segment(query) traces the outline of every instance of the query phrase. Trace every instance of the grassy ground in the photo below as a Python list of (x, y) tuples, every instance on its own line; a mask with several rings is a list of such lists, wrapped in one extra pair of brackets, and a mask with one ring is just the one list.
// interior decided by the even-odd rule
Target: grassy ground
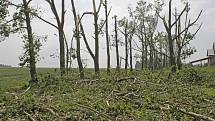
[(215, 68), (188, 68), (184, 69), (173, 76), (169, 76), (169, 71), (156, 71), (158, 72), (142, 71), (113, 73), (109, 77), (104, 70), (99, 80), (94, 80), (93, 70), (87, 70), (86, 75), (86, 80), (79, 80), (77, 70), (72, 72), (67, 76), (63, 77), (59, 77), (58, 71), (54, 69), (38, 69), (39, 77), (39, 82), (27, 92), (23, 93), (27, 88), (29, 77), (28, 70), (24, 68), (0, 68), (0, 120), (26, 120), (47, 121), (52, 120), (61, 121), (80, 121), (78, 120), (89, 121), (100, 120), (104, 121), (108, 120), (127, 121), (174, 121), (178, 120), (187, 121), (194, 120), (195, 116), (191, 116), (183, 112), (191, 112), (210, 117), (215, 119)]

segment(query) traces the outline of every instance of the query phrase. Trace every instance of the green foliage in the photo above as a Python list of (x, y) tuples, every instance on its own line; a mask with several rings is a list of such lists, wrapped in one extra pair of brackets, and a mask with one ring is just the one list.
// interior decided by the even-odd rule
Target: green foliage
[[(22, 56), (19, 57), (19, 58), (21, 62), (19, 65), (23, 67), (24, 66), (26, 65), (28, 68), (30, 65), (29, 66), (30, 62), (29, 64), (30, 60), (30, 51), (29, 44), (28, 40), (29, 42), (27, 35), (24, 34), (22, 38), (24, 43), (23, 49), (25, 50), (25, 51)], [(46, 42), (47, 38), (47, 36), (39, 36), (33, 35), (33, 38), (34, 42), (33, 40), (34, 44), (33, 42), (34, 50), (34, 55), (37, 60), (38, 62), (39, 60), (39, 54), (38, 54), (41, 49), (42, 43), (45, 42)]]
[(0, 42), (4, 40), (6, 36), (7, 37), (8, 37), (10, 32), (10, 28), (8, 24), (6, 23), (6, 19), (9, 13), (8, 8), (7, 0), (1, 0), (0, 3)]
[[(16, 12), (13, 13), (13, 17), (12, 26), (13, 29), (11, 31), (15, 33), (18, 32), (21, 34), (25, 33), (26, 28), (25, 23), (25, 12), (24, 14), (25, 10), (24, 7), (19, 7), (19, 5), (16, 9)], [(34, 16), (39, 14), (37, 13), (41, 12), (37, 9), (34, 9), (34, 8), (29, 6), (28, 9), (29, 14), (30, 12), (30, 18), (31, 20), (36, 17)]]
[(177, 77), (176, 78), (180, 81), (188, 83), (200, 83), (204, 81), (204, 74), (203, 76), (202, 72), (198, 71), (198, 69), (190, 67), (186, 68), (185, 68), (181, 70), (177, 73)]

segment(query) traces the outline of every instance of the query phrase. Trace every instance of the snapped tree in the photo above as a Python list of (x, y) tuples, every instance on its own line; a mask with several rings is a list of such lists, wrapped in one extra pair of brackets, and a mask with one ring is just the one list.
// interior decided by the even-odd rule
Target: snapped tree
[(65, 42), (67, 46), (67, 68), (68, 66), (68, 45), (65, 39), (64, 27), (65, 21), (65, 12), (66, 14), (65, 5), (65, 0), (62, 0), (61, 5), (61, 15), (58, 14), (57, 9), (55, 4), (55, 0), (44, 0), (48, 3), (55, 18), (57, 23), (57, 25), (54, 24), (48, 21), (37, 15), (34, 15), (38, 18), (44, 22), (52, 26), (58, 30), (59, 41), (60, 47), (60, 67), (61, 75), (64, 75), (65, 73)]
[[(184, 8), (179, 14), (175, 15), (175, 19), (176, 20), (172, 21), (172, 0), (169, 0), (168, 13), (169, 11), (168, 20), (166, 20), (166, 17), (161, 17), (158, 12), (159, 17), (162, 19), (162, 20), (168, 36), (168, 40), (169, 54), (169, 59), (172, 73), (176, 73), (177, 67), (176, 59), (176, 55), (175, 53), (176, 51), (174, 47), (174, 42), (175, 44), (176, 39), (178, 39), (177, 45), (180, 46), (182, 46), (178, 44), (182, 42), (180, 36), (185, 33), (185, 37), (186, 36), (189, 28), (195, 25), (195, 24), (198, 20), (202, 12), (202, 10), (199, 14), (197, 18), (197, 19), (192, 22), (189, 20), (188, 24), (187, 24), (185, 19), (185, 24), (186, 24), (184, 29), (182, 30), (181, 31), (181, 27), (178, 28), (177, 25), (179, 24), (177, 24), (180, 20), (183, 15), (189, 12), (185, 12), (189, 9), (188, 3), (186, 3)], [(174, 34), (173, 36), (172, 30), (174, 27), (175, 25), (176, 30), (175, 37)], [(180, 59), (178, 59), (178, 64), (180, 69), (181, 64)], [(178, 32), (176, 32), (176, 31), (180, 31)], [(180, 56), (180, 54), (178, 54), (179, 56)], [(185, 16), (187, 16), (186, 14)], [(178, 25), (180, 26), (180, 24)], [(179, 53), (181, 53), (180, 51)], [(180, 50), (180, 47), (179, 48)]]
[(76, 39), (77, 49), (76, 51), (77, 55), (77, 59), (79, 68), (80, 78), (83, 79), (84, 79), (84, 73), (83, 66), (81, 58), (80, 49), (80, 16), (77, 15), (75, 6), (74, 1), (75, 0), (71, 0), (72, 7), (73, 11), (73, 15), (75, 23), (75, 27), (74, 36)]

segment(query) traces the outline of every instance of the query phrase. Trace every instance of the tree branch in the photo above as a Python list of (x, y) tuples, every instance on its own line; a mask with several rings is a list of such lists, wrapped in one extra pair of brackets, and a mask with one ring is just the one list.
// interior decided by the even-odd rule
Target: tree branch
[[(102, 29), (106, 23), (107, 20), (105, 20), (100, 28), (98, 33), (99, 33), (103, 30)], [(112, 7), (111, 7), (108, 13), (108, 17), (109, 17)]]
[[(185, 7), (179, 15), (175, 21), (171, 26), (172, 27), (177, 23), (183, 14), (186, 10), (188, 6), (188, 2)], [(176, 14), (175, 16), (177, 16)]]
[(199, 19), (202, 13), (202, 9), (201, 11), (196, 19), (190, 24), (188, 24), (188, 26), (176, 36), (173, 40), (179, 37), (180, 37), (181, 33), (182, 34), (188, 29), (196, 23)]
[(85, 35), (84, 29), (82, 24), (80, 20), (81, 35), (82, 35), (82, 36), (88, 51), (89, 51), (90, 54), (93, 59), (95, 59), (95, 56), (92, 51), (88, 43), (87, 39)]
[(96, 13), (98, 14), (100, 11), (101, 7), (103, 3), (103, 2), (104, 1), (100, 0), (100, 3)]
[[(94, 15), (94, 13), (92, 12), (84, 12), (79, 20), (79, 22), (80, 22), (85, 15), (89, 14)], [(77, 23), (79, 24), (81, 23)]]
[(33, 15), (35, 16), (42, 21), (52, 26), (57, 29), (58, 29), (58, 27), (50, 22), (35, 14)]
[(33, 0), (29, 0), (27, 3), (28, 6), (32, 1)]

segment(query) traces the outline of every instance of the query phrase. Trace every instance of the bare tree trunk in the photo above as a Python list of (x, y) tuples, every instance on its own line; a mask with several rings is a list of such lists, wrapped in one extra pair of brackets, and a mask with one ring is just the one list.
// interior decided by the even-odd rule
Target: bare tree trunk
[(142, 45), (142, 49), (141, 56), (142, 54), (141, 59), (141, 70), (145, 69), (144, 68), (144, 55), (145, 57), (144, 52), (144, 41), (142, 37), (141, 43)]
[(160, 57), (159, 64), (160, 62), (159, 67), (161, 70), (163, 67), (163, 56), (162, 52), (163, 46), (161, 40), (159, 44), (160, 44), (160, 56), (159, 59)]
[(69, 67), (69, 48), (68, 43), (64, 32), (64, 37), (66, 48), (66, 72), (68, 75)]
[(53, 0), (47, 0), (45, 1), (49, 4), (52, 11), (54, 15), (57, 22), (57, 26), (45, 20), (38, 16), (37, 17), (41, 20), (51, 25), (57, 29), (58, 31), (59, 38), (60, 50), (60, 66), (61, 76), (65, 74), (65, 44), (64, 31), (65, 15), (65, 0), (62, 0), (61, 9), (61, 18), (59, 15), (56, 8), (55, 1)]
[(120, 62), (119, 58), (120, 60), (119, 55), (118, 41), (118, 36), (117, 23), (117, 16), (114, 16), (115, 20), (115, 36), (116, 50), (116, 54), (117, 64), (117, 68), (116, 66), (118, 73), (120, 70), (120, 63), (119, 60)]
[(124, 33), (125, 39), (125, 70), (127, 70), (128, 66), (128, 34), (127, 30), (128, 26), (128, 22), (126, 19), (125, 31), (125, 35)]
[[(78, 64), (80, 76), (80, 79), (84, 79), (84, 71), (82, 62), (81, 57), (81, 51), (80, 36), (80, 29), (79, 31), (80, 27), (78, 23), (77, 26), (76, 35), (77, 39), (76, 37), (77, 43), (76, 41), (77, 47), (77, 52), (76, 50), (77, 56)], [(79, 15), (78, 18), (77, 23), (79, 19), (80, 21)]]
[(28, 50), (29, 48), (30, 62), (30, 69), (31, 81), (30, 83), (36, 82), (37, 80), (36, 64), (35, 55), (34, 45), (33, 38), (33, 34), (31, 24), (29, 7), (27, 1), (25, 0), (23, 0), (24, 8), (24, 13), (26, 18), (25, 19), (26, 24), (27, 28), (26, 27), (27, 31), (28, 41), (29, 45)]
[(177, 66), (180, 71), (182, 67), (181, 56), (181, 49), (179, 49), (177, 55)]
[(144, 48), (145, 54), (145, 61), (144, 59), (145, 63), (145, 68), (148, 68), (148, 46), (147, 41), (146, 39), (144, 45), (145, 43), (145, 50)]
[(107, 0), (105, 0), (105, 9), (106, 23), (106, 39), (107, 53), (107, 72), (110, 73), (110, 47), (109, 36), (109, 32), (108, 29), (109, 31), (108, 26), (108, 15), (107, 4)]
[(150, 39), (150, 44), (149, 42), (150, 46), (149, 44), (150, 51), (149, 64), (150, 71), (151, 70), (153, 70), (153, 64), (154, 66), (153, 61), (154, 61), (153, 58), (154, 53), (153, 55), (154, 52), (153, 51), (153, 46), (152, 48), (153, 44), (151, 37)]
[(98, 13), (96, 9), (96, 5), (95, 0), (93, 0), (93, 4), (94, 18), (94, 23), (95, 37), (95, 56), (94, 63), (96, 76), (99, 76), (100, 75), (99, 66), (99, 34), (98, 19)]
[(65, 73), (65, 48), (64, 43), (65, 45), (64, 41), (64, 37), (62, 29), (58, 31), (60, 32), (58, 32), (59, 34), (60, 51), (60, 65), (61, 75), (64, 75)]
[(132, 38), (129, 39), (129, 43), (130, 55), (130, 71), (133, 71), (133, 59), (132, 46)]
[(169, 18), (168, 22), (168, 26), (170, 27), (167, 28), (168, 38), (169, 47), (170, 59), (169, 57), (170, 61), (170, 64), (172, 73), (176, 73), (176, 65), (174, 51), (174, 46), (173, 48), (174, 44), (173, 40), (174, 41), (172, 38), (172, 17), (171, 19), (172, 15), (171, 17), (172, 13), (172, 7), (171, 9), (172, 5), (172, 0), (170, 0), (169, 3), (169, 15), (168, 20)]
[(81, 58), (80, 47), (80, 38), (79, 34), (80, 36), (79, 31), (79, 26), (77, 26), (77, 28), (76, 33), (77, 31), (76, 36), (77, 50), (76, 49), (77, 57), (78, 65), (79, 67), (80, 79), (84, 79), (84, 73), (83, 66)]
[(75, 31), (74, 35), (75, 34), (77, 49), (76, 51), (77, 55), (78, 66), (79, 66), (80, 79), (84, 79), (84, 73), (83, 66), (81, 58), (80, 45), (80, 24), (79, 20), (80, 22), (80, 17), (78, 16), (77, 15), (75, 6), (74, 1), (75, 0), (71, 0), (72, 7), (73, 11), (73, 13), (75, 24)]

